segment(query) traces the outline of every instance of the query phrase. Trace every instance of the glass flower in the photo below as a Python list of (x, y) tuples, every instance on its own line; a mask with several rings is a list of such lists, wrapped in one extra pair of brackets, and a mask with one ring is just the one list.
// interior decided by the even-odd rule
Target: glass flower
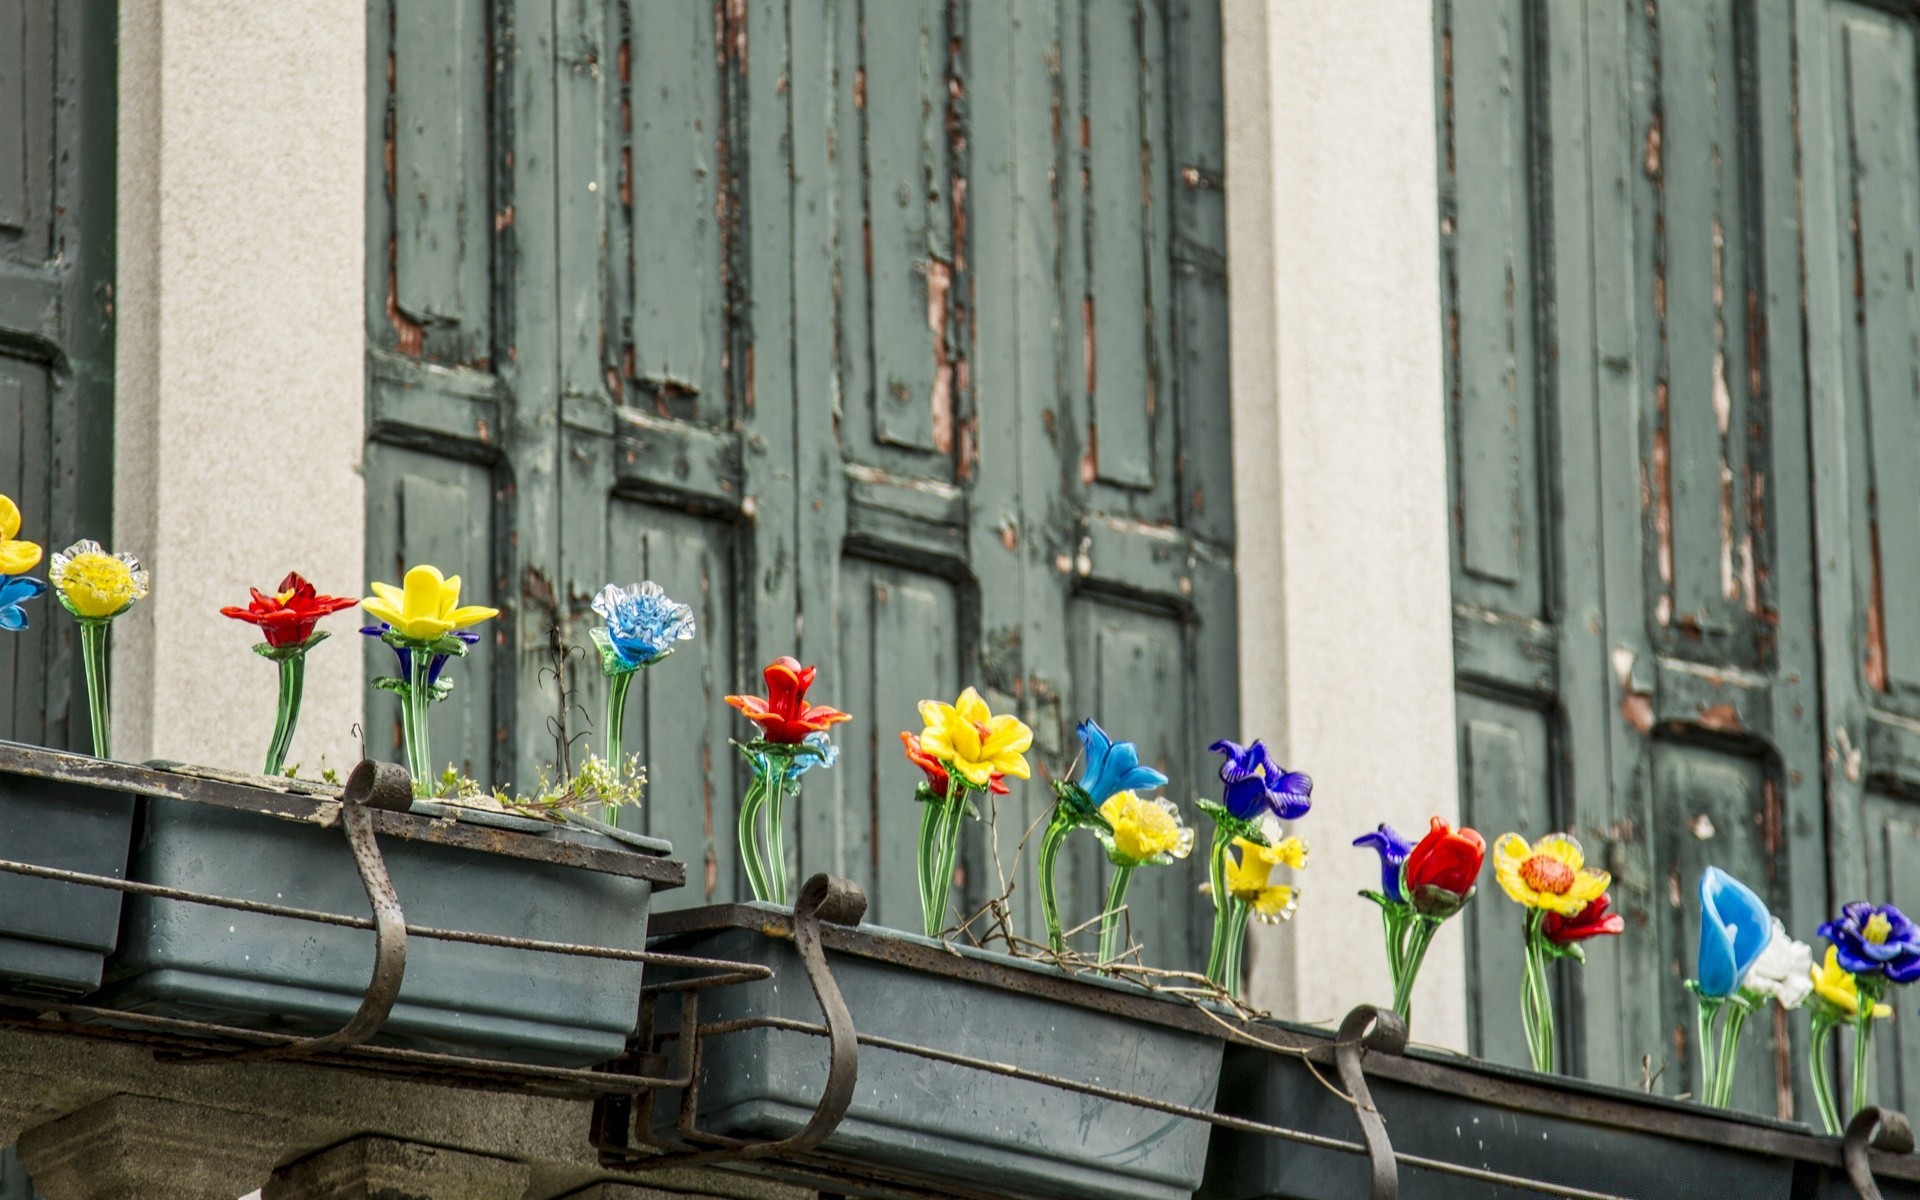
[(1819, 935), (1832, 943), (1841, 966), (1856, 975), (1881, 974), (1893, 983), (1906, 984), (1920, 978), (1920, 929), (1895, 906), (1856, 901), (1844, 906), (1839, 917), (1819, 926)]
[(819, 753), (793, 755), (786, 767), (786, 779), (789, 786), (797, 785), (803, 776), (814, 767), (831, 768), (836, 765), (840, 754), (839, 748), (825, 731), (807, 734), (802, 743), (814, 747)]
[(1133, 867), (1148, 863), (1160, 864), (1189, 857), (1195, 841), (1195, 831), (1184, 824), (1177, 807), (1165, 798), (1143, 799), (1129, 789), (1112, 793), (1099, 809), (1112, 832), (1104, 838), (1110, 859), (1117, 865)]
[(28, 627), (27, 614), (21, 606), (24, 601), (36, 598), (47, 591), (47, 584), (39, 579), (23, 576), (0, 576), (0, 630), (17, 631)]
[(22, 514), (13, 499), (0, 494), (0, 575), (18, 576), (34, 568), (42, 558), (42, 547), (35, 542), (16, 539), (22, 525)]
[(385, 623), (402, 638), (425, 643), (498, 616), (499, 610), (487, 606), (460, 606), (461, 580), (459, 576), (444, 577), (437, 568), (423, 564), (406, 571), (402, 588), (376, 581), (370, 585), (374, 595), (361, 601), (365, 611), (378, 621)]
[(1498, 840), (1495, 849), (1496, 878), (1510, 898), (1524, 906), (1575, 916), (1591, 901), (1605, 892), (1611, 882), (1609, 873), (1584, 868), (1584, 854), (1577, 840), (1566, 834), (1550, 834), (1530, 846), (1517, 834), (1509, 833)]
[(1243, 839), (1236, 839), (1234, 844), (1239, 856), (1228, 855), (1226, 861), (1226, 887), (1233, 898), (1247, 905), (1255, 917), (1266, 923), (1275, 923), (1289, 919), (1297, 908), (1298, 888), (1273, 882), (1273, 872), (1280, 867), (1299, 869), (1306, 865), (1307, 845), (1298, 837), (1286, 837), (1276, 846), (1268, 847)]
[(1101, 806), (1111, 797), (1122, 791), (1147, 790), (1165, 786), (1169, 779), (1162, 772), (1140, 763), (1136, 744), (1127, 741), (1116, 742), (1092, 719), (1088, 718), (1077, 724), (1076, 733), (1085, 747), (1085, 761), (1077, 783), (1093, 806)]
[(311, 583), (296, 572), (288, 572), (272, 595), (250, 588), (251, 602), (245, 607), (230, 606), (221, 608), (222, 615), (260, 627), (268, 645), (275, 648), (287, 648), (301, 645), (313, 636), (318, 619), (354, 606), (360, 602), (355, 598), (319, 594)]
[(1542, 923), (1542, 935), (1555, 945), (1566, 946), (1601, 936), (1617, 936), (1625, 932), (1625, 923), (1621, 914), (1610, 911), (1611, 901), (1608, 895), (1603, 894), (1590, 902), (1576, 915), (1570, 917), (1550, 910), (1545, 913)]
[[(364, 635), (380, 640), (394, 651), (397, 657), (399, 678), (403, 681), (411, 678), (412, 650), (404, 645), (397, 645), (386, 636), (392, 627), (383, 622), (378, 624), (362, 627), (359, 631)], [(448, 653), (431, 652), (428, 666), (427, 685), (430, 689), (436, 686), (443, 670), (452, 656)], [(482, 638), (479, 634), (470, 630), (455, 631), (452, 636), (467, 646), (477, 645)]]
[(110, 555), (95, 541), (84, 539), (53, 556), (49, 572), (49, 580), (62, 603), (69, 611), (82, 620), (105, 620), (116, 616), (147, 595), (150, 581), (147, 572), (133, 555), (126, 553)]
[(1810, 946), (1791, 937), (1781, 920), (1776, 917), (1771, 922), (1771, 936), (1765, 948), (1749, 968), (1742, 985), (1745, 990), (1757, 997), (1774, 999), (1784, 1008), (1790, 1010), (1799, 1007), (1813, 991), (1814, 965)]
[(674, 642), (688, 640), (695, 636), (695, 618), (691, 607), (671, 600), (657, 583), (650, 580), (624, 587), (609, 583), (594, 597), (591, 607), (605, 620), (605, 626), (591, 632), (608, 674), (635, 670), (651, 665), (672, 651)]
[(1704, 997), (1729, 997), (1736, 991), (1771, 939), (1773, 920), (1764, 903), (1751, 889), (1718, 867), (1707, 867), (1698, 886), (1701, 917), (1696, 983), (1697, 992)]
[(1376, 829), (1355, 839), (1352, 845), (1374, 849), (1381, 859), (1382, 893), (1388, 900), (1399, 902), (1404, 900), (1401, 887), (1402, 867), (1414, 845), (1386, 823), (1381, 823)]
[[(1836, 1010), (1844, 1019), (1851, 1020), (1858, 1016), (1861, 1002), (1858, 982), (1854, 974), (1840, 965), (1836, 948), (1829, 945), (1822, 965), (1812, 968), (1809, 973), (1809, 980), (1813, 993)], [(1871, 1014), (1874, 1019), (1883, 1019), (1892, 1016), (1892, 1006), (1877, 1002)]]
[[(936, 797), (945, 797), (950, 787), (949, 776), (943, 764), (924, 749), (918, 735), (903, 730), (900, 735), (906, 759), (924, 773), (927, 787)], [(1003, 774), (996, 773), (991, 776), (988, 787), (991, 792), (997, 795), (1008, 795), (1010, 790)]]
[(729, 695), (724, 701), (761, 728), (762, 739), (769, 743), (791, 745), (802, 743), (808, 734), (827, 731), (834, 724), (852, 719), (849, 714), (827, 706), (809, 705), (805, 696), (816, 676), (817, 667), (802, 665), (791, 656), (781, 656), (764, 668), (763, 675), (768, 691), (766, 698), (748, 695)]
[(1303, 773), (1285, 771), (1273, 764), (1265, 745), (1259, 739), (1244, 747), (1230, 740), (1222, 739), (1209, 746), (1211, 751), (1225, 756), (1218, 775), (1225, 786), (1223, 799), (1227, 810), (1240, 821), (1252, 821), (1267, 812), (1281, 820), (1292, 820), (1303, 816), (1311, 809), (1312, 780)]
[(921, 749), (959, 773), (971, 787), (985, 788), (995, 773), (1022, 780), (1030, 778), (1030, 767), (1023, 754), (1032, 746), (1032, 730), (1012, 714), (993, 715), (976, 690), (969, 686), (952, 705), (925, 699), (918, 706), (925, 726), (919, 740)]

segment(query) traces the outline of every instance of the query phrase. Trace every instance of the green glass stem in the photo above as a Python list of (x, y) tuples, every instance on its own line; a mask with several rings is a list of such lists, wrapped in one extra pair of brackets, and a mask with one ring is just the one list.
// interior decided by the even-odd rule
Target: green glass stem
[(788, 762), (776, 758), (770, 762), (769, 777), (763, 809), (765, 816), (763, 864), (769, 891), (768, 899), (775, 903), (785, 905), (791, 903), (785, 844), (784, 809), (788, 786), (787, 772)]
[(604, 755), (612, 778), (618, 780), (624, 768), (624, 757), (622, 749), (625, 710), (630, 688), (637, 671), (625, 671), (608, 677), (608, 689), (604, 738)]
[(82, 618), (80, 624), (82, 653), (84, 663), (94, 756), (103, 759), (111, 758), (110, 701), (107, 668), (108, 637), (110, 622), (106, 620)]
[(1110, 886), (1100, 928), (1099, 962), (1111, 962), (1119, 951), (1118, 941), (1121, 930), (1120, 911), (1125, 903), (1125, 897), (1135, 868), (1131, 866), (1116, 866)]
[(1523, 984), (1522, 1015), (1533, 1069), (1542, 1073), (1553, 1073), (1555, 1069), (1555, 1034), (1551, 987), (1548, 966), (1551, 956), (1543, 930), (1544, 910), (1535, 909), (1529, 913), (1526, 929), (1526, 960)]
[(1064, 951), (1066, 947), (1058, 910), (1058, 901), (1055, 883), (1058, 856), (1065, 839), (1075, 823), (1063, 804), (1057, 802), (1040, 844), (1038, 856), (1038, 870), (1044, 919), (1051, 949), (1057, 953)]
[(956, 870), (960, 837), (966, 811), (965, 786), (954, 773), (950, 774), (949, 795), (941, 810), (941, 819), (938, 829), (938, 853), (932, 885), (938, 923), (943, 926)]
[(766, 792), (766, 777), (769, 766), (762, 757), (756, 756), (753, 765), (752, 780), (740, 803), (737, 819), (737, 841), (751, 894), (756, 901), (769, 902), (771, 898), (769, 883), (761, 854), (757, 820)]
[(1809, 1044), (1809, 1069), (1817, 1106), (1825, 1132), (1831, 1136), (1839, 1136), (1845, 1131), (1836, 1106), (1833, 1062), (1829, 1052), (1831, 1039), (1837, 1022), (1830, 1016), (1816, 1012), (1812, 1020)]
[(1231, 831), (1216, 823), (1209, 853), (1209, 882), (1215, 915), (1206, 973), (1207, 978), (1217, 986), (1225, 987), (1231, 946), (1233, 912), (1234, 904), (1226, 886), (1226, 858), (1232, 837)]
[(1862, 986), (1860, 990), (1860, 1013), (1853, 1020), (1854, 1034), (1851, 1104), (1848, 1119), (1869, 1105), (1872, 1064), (1871, 1052), (1872, 1012), (1878, 1001), (1878, 991)]
[(1415, 913), (1403, 935), (1405, 939), (1401, 960), (1400, 974), (1395, 983), (1394, 1010), (1405, 1021), (1410, 1023), (1411, 995), (1421, 965), (1432, 940), (1440, 925), (1438, 920)]
[(1708, 1102), (1719, 1107), (1729, 1107), (1732, 1085), (1737, 1069), (1737, 1050), (1745, 1019), (1750, 1011), (1746, 1003), (1736, 996), (1729, 1001), (1723, 1022), (1712, 1089)]
[(303, 694), (305, 652), (291, 653), (278, 660), (279, 686), (275, 728), (265, 761), (264, 774), (271, 776), (279, 775), (282, 771), (299, 716)]
[(1700, 1086), (1697, 1094), (1702, 1103), (1710, 1104), (1713, 1084), (1717, 1074), (1717, 1057), (1713, 1035), (1714, 1023), (1724, 1000), (1696, 995), (1696, 1015), (1697, 1041), (1700, 1063)]
[(1235, 899), (1230, 899), (1226, 957), (1221, 985), (1235, 996), (1241, 996), (1244, 982), (1244, 968), (1245, 948), (1250, 927), (1251, 907), (1248, 903)]
[(950, 798), (946, 800), (928, 799), (922, 802), (917, 868), (923, 917), (923, 931), (928, 938), (938, 937), (944, 923), (946, 892), (944, 888), (936, 888), (939, 866), (940, 834), (943, 827), (946, 805), (952, 803)]
[(415, 796), (430, 797), (433, 792), (433, 777), (428, 710), (431, 699), (430, 669), (432, 656), (422, 648), (417, 646), (410, 651), (408, 689), (402, 700), (402, 721), (409, 769)]

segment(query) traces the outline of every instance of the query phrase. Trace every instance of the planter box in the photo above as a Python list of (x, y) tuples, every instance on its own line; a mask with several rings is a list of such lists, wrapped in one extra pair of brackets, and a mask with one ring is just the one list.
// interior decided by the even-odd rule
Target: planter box
[[(1222, 1041), (1202, 1031), (1203, 1014), (1137, 989), (1062, 973), (1028, 962), (884, 930), (822, 925), (830, 965), (858, 1031), (1191, 1106), (1211, 1108), (1218, 1080)], [(933, 1185), (941, 1181), (973, 1181), (997, 1196), (1185, 1200), (1202, 1179), (1209, 1124), (897, 1051), (862, 1045), (851, 1109), (813, 1158), (831, 1160), (855, 1176)], [(807, 1123), (826, 1083), (827, 1040), (796, 1032), (759, 1028), (703, 1038), (698, 1125), (705, 1132), (756, 1140), (786, 1138)], [(676, 912), (657, 919), (655, 948), (771, 967), (773, 979), (704, 991), (699, 1010), (702, 1023), (768, 1015), (814, 1023), (822, 1019), (792, 937), (790, 909), (744, 903)], [(668, 1137), (682, 1097), (665, 1091), (655, 1099), (656, 1131)], [(673, 1029), (679, 997), (663, 995), (655, 1029)]]
[[(114, 766), (78, 756), (0, 742), (0, 857), (41, 866), (124, 878), (134, 818), (134, 796), (109, 786), (53, 777), (62, 773), (87, 773)], [(114, 948), (122, 911), (120, 892), (0, 872), (0, 990), (34, 996), (70, 996), (94, 992), (100, 985), (105, 957)]]
[[(132, 1011), (305, 1034), (337, 1030), (355, 1013), (370, 979), (374, 942), (372, 932), (163, 899), (131, 897), (119, 952), (110, 964), (105, 1003)], [(636, 840), (654, 857), (668, 852), (665, 843), (607, 836), (526, 818), (417, 804), (413, 814), (378, 813), (393, 835), (378, 840), (408, 924), (625, 949), (644, 947), (652, 881), (478, 848), (532, 838), (639, 856)], [(410, 937), (403, 987), (376, 1044), (556, 1066), (589, 1066), (621, 1054), (637, 1020), (641, 964)], [(146, 801), (130, 870), (135, 880), (223, 896), (359, 916), (371, 911), (343, 831), (232, 808), (155, 799)], [(457, 823), (488, 835), (462, 846), (407, 834)]]
[[(1690, 1185), (1711, 1182), (1715, 1194), (1747, 1200), (1838, 1200), (1856, 1197), (1840, 1165), (1840, 1144), (1799, 1125), (1739, 1115), (1655, 1096), (1416, 1051), (1405, 1056), (1367, 1055), (1368, 1085), (1396, 1152), (1609, 1195), (1630, 1197), (1691, 1194)], [(1368, 1194), (1369, 1165), (1366, 1157), (1220, 1128), (1214, 1138), (1201, 1200), (1340, 1200)], [(1353, 1109), (1294, 1058), (1230, 1045), (1223, 1073), (1219, 1112), (1353, 1142), (1363, 1140)], [(1532, 1193), (1403, 1163), (1400, 1194), (1408, 1200), (1464, 1200)], [(1920, 1159), (1875, 1156), (1885, 1200), (1920, 1196)], [(1325, 1032), (1262, 1022), (1262, 1034), (1307, 1050), (1326, 1048), (1330, 1041)], [(1322, 1073), (1334, 1080), (1330, 1054)]]

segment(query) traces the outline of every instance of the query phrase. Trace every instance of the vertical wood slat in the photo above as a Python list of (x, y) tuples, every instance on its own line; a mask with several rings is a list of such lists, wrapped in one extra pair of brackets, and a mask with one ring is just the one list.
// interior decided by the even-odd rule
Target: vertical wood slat
[(31, 92), (27, 74), (28, 33), (26, 22), (26, 0), (0, 0), (0, 229), (23, 230), (31, 220), (27, 124), (45, 110), (30, 101)]

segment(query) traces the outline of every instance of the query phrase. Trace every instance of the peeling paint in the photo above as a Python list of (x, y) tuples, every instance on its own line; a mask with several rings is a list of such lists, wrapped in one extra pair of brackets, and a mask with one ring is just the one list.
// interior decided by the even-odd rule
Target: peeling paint
[(952, 453), (953, 444), (953, 368), (948, 349), (948, 300), (951, 283), (951, 267), (937, 259), (931, 259), (925, 265), (927, 300), (927, 322), (931, 336), (935, 368), (930, 399), (933, 444), (936, 451), (944, 455)]
[(1889, 690), (1881, 550), (1878, 519), (1869, 520), (1871, 578), (1866, 619), (1867, 624), (1864, 669), (1868, 685), (1874, 692), (1885, 693)]
[(1734, 733), (1743, 731), (1744, 727), (1735, 705), (1729, 703), (1708, 706), (1700, 706), (1697, 711), (1697, 720), (1702, 727), (1719, 732)]
[(1648, 179), (1656, 182), (1660, 180), (1662, 168), (1662, 136), (1660, 115), (1656, 113), (1648, 127), (1644, 141), (1643, 169)]

